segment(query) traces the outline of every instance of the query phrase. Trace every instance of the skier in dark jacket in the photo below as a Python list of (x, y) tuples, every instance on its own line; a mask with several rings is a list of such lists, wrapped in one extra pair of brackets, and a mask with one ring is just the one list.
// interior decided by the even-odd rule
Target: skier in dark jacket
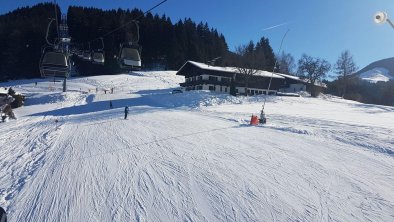
[(128, 106), (126, 106), (124, 111), (125, 115), (125, 118), (123, 119), (127, 119), (127, 117), (129, 110)]

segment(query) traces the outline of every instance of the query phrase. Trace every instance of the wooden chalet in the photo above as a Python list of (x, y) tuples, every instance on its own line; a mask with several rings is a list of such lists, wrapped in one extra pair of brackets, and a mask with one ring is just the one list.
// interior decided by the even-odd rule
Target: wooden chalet
[[(192, 61), (188, 61), (180, 68), (177, 74), (185, 77), (185, 82), (180, 84), (186, 91), (193, 90), (208, 90), (217, 92), (230, 93), (231, 80), (233, 79), (235, 85), (236, 93), (241, 94), (245, 94), (245, 90), (247, 90), (249, 95), (268, 94), (274, 94), (279, 91), (284, 92), (297, 92), (306, 90), (306, 82), (298, 77), (258, 70), (257, 73), (250, 77), (248, 86), (246, 89), (246, 76), (238, 71), (236, 67), (218, 67)], [(268, 90), (269, 83), (272, 77), (270, 89)]]

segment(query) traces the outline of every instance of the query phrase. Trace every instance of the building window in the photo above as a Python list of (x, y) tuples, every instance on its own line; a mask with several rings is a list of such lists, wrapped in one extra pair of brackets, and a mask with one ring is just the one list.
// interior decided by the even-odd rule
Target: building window
[(229, 83), (230, 82), (230, 78), (224, 77), (222, 77), (221, 80), (222, 82)]
[(202, 76), (198, 76), (197, 79), (199, 81), (203, 80), (202, 79)]
[(218, 81), (218, 77), (210, 76), (209, 75), (209, 80), (212, 81)]
[(211, 91), (215, 91), (215, 87), (213, 86), (209, 86), (209, 90)]
[(225, 92), (227, 92), (227, 87), (225, 87)]
[(197, 85), (197, 90), (202, 90), (203, 88), (203, 87), (199, 85), (198, 87)]

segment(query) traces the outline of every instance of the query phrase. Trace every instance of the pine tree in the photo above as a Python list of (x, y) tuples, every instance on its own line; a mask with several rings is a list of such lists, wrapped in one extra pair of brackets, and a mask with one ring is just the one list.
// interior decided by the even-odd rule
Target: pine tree
[(334, 68), (337, 75), (340, 91), (341, 89), (341, 97), (345, 97), (346, 92), (348, 84), (349, 84), (349, 79), (350, 75), (354, 74), (357, 70), (358, 69), (353, 59), (353, 57), (347, 49), (346, 51), (342, 52), (337, 61)]

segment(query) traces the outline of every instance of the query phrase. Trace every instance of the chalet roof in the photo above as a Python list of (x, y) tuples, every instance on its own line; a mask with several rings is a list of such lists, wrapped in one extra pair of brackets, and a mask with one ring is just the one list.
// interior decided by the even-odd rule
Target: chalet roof
[[(193, 65), (201, 69), (206, 70), (218, 71), (232, 73), (240, 73), (238, 69), (235, 67), (223, 67), (213, 66), (202, 63), (192, 61), (188, 61), (179, 69), (181, 70), (188, 63)], [(284, 77), (267, 71), (258, 70), (255, 76), (267, 77), (271, 78), (269, 77), (280, 79), (285, 79)]]
[[(278, 73), (277, 74), (286, 78), (291, 79), (304, 83), (309, 83), (309, 80), (308, 79), (304, 79), (297, 76), (290, 75), (286, 74)], [(319, 81), (316, 81), (314, 85), (319, 86), (325, 88), (327, 87), (326, 84), (323, 83)]]

